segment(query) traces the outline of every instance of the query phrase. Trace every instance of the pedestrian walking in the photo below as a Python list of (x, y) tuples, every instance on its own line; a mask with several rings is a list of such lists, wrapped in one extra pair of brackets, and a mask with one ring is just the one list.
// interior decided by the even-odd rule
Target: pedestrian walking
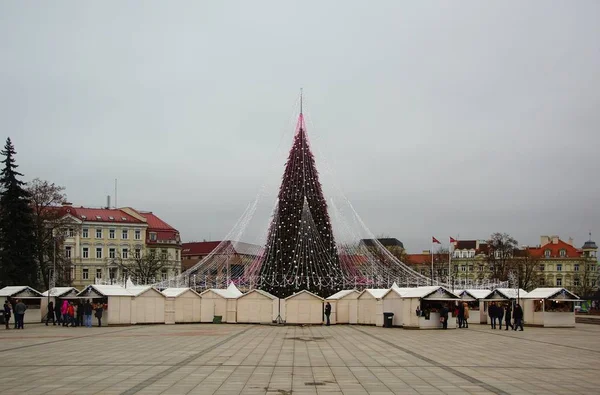
[(66, 326), (68, 326), (69, 322), (68, 309), (69, 305), (68, 301), (64, 300), (61, 308), (62, 322), (63, 327)]
[(97, 303), (95, 307), (95, 317), (97, 318), (98, 322), (98, 326), (100, 327), (102, 326), (101, 323), (103, 312), (103, 307), (102, 303)]
[(464, 302), (463, 311), (463, 328), (468, 328), (469, 310), (468, 303), (466, 302)]
[(492, 329), (496, 329), (497, 310), (496, 307), (495, 302), (491, 302), (491, 303), (488, 307), (488, 315), (490, 319), (491, 323), (491, 327)]
[(48, 326), (48, 323), (51, 319), (54, 326), (55, 325), (54, 310), (54, 302), (52, 301), (51, 300), (48, 304), (47, 314), (46, 321), (46, 326)]
[(84, 307), (80, 300), (77, 300), (76, 308), (77, 326), (83, 326), (84, 324)]
[[(68, 321), (70, 323), (71, 327), (75, 327), (76, 326), (75, 311), (75, 307), (73, 303), (71, 302), (70, 302), (67, 307)], [(66, 325), (69, 326), (69, 324)]]
[(447, 306), (447, 305), (444, 304), (440, 312), (440, 320), (442, 324), (442, 328), (445, 329), (447, 329), (448, 321), (449, 310)]
[(502, 321), (504, 317), (505, 311), (504, 313), (504, 308), (500, 302), (497, 306), (497, 310), (496, 310), (498, 321), (499, 326), (498, 329), (501, 330), (502, 328)]
[(325, 312), (326, 322), (326, 326), (330, 326), (330, 322), (331, 306), (329, 302), (327, 302), (325, 306)]
[(459, 302), (458, 309), (458, 326), (459, 328), (463, 328), (464, 322), (464, 306), (463, 304)]
[(11, 306), (8, 300), (5, 300), (5, 302), (3, 308), (3, 313), (5, 324), (5, 328), (8, 329), (9, 329), (9, 323), (11, 316)]
[(27, 306), (20, 300), (17, 300), (14, 311), (15, 317), (16, 323), (17, 321), (17, 329), (24, 329), (24, 319), (25, 311), (27, 310)]
[(62, 314), (61, 313), (61, 306), (60, 301), (58, 298), (55, 302), (54, 309), (55, 318), (57, 326), (58, 325), (60, 325), (62, 321), (61, 318)]
[(517, 303), (515, 306), (513, 313), (513, 318), (514, 322), (513, 326), (513, 330), (517, 331), (517, 327), (520, 327), (520, 330), (523, 331), (523, 311), (520, 305)]
[(85, 303), (83, 307), (85, 318), (85, 326), (89, 328), (90, 327), (92, 327), (92, 319), (93, 307), (88, 298)]
[(509, 326), (512, 330), (513, 326), (511, 322), (512, 312), (511, 303), (509, 302), (506, 307), (505, 313), (505, 317), (506, 329), (504, 330), (508, 330)]

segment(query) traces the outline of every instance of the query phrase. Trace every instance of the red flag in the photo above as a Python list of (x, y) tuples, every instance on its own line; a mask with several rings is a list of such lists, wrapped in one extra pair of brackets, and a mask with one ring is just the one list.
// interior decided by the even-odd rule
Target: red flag
[(453, 243), (458, 241), (453, 238), (454, 237), (449, 237), (450, 241), (450, 243)]
[(438, 240), (434, 237), (432, 237), (432, 243), (434, 243), (441, 244), (439, 240)]

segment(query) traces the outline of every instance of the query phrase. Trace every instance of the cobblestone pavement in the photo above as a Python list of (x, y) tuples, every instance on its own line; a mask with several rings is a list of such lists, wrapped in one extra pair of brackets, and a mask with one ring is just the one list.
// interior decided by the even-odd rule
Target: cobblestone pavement
[(574, 329), (526, 328), (524, 332), (492, 330), (487, 326), (473, 325), (468, 329), (419, 331), (361, 326), (295, 327), (202, 324), (198, 325), (171, 325), (94, 328), (67, 328), (28, 324), (25, 330), (0, 330), (1, 394), (262, 394), (285, 395), (316, 394), (550, 394), (587, 394), (600, 393), (600, 326), (580, 324)]

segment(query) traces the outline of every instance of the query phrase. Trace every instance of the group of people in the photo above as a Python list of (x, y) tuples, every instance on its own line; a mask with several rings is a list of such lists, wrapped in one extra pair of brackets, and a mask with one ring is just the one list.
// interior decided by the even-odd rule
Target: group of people
[(458, 323), (458, 328), (468, 328), (469, 311), (469, 307), (467, 302), (462, 302), (461, 304), (460, 302), (456, 308), (455, 313)]
[(24, 304), (22, 300), (16, 299), (12, 305), (9, 300), (5, 300), (3, 308), (3, 315), (6, 329), (9, 329), (9, 322), (12, 314), (14, 311), (14, 329), (24, 329), (24, 317), (27, 307), (25, 303)]
[[(502, 320), (504, 319), (506, 327), (505, 331), (510, 328), (516, 331), (518, 327), (523, 332), (523, 312), (522, 308), (519, 304), (515, 304), (514, 311), (512, 308), (511, 303), (501, 304), (502, 303), (491, 302), (488, 308), (488, 316), (489, 314), (492, 329), (502, 329)], [(513, 321), (511, 324), (511, 317)]]
[(48, 305), (48, 311), (45, 324), (48, 326), (51, 320), (53, 325), (57, 325), (76, 327), (81, 326), (92, 327), (92, 314), (94, 314), (98, 321), (98, 326), (102, 326), (102, 318), (104, 307), (103, 303), (92, 304), (89, 299), (84, 302), (79, 300), (71, 301), (63, 300), (61, 305), (60, 301), (55, 304), (51, 300)]

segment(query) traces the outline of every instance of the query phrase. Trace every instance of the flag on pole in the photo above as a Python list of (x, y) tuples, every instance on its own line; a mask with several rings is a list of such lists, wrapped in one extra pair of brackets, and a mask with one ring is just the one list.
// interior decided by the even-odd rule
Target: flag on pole
[(452, 237), (449, 237), (450, 243), (453, 243), (458, 241)]
[(441, 242), (434, 237), (432, 237), (432, 243), (442, 244), (441, 243)]

